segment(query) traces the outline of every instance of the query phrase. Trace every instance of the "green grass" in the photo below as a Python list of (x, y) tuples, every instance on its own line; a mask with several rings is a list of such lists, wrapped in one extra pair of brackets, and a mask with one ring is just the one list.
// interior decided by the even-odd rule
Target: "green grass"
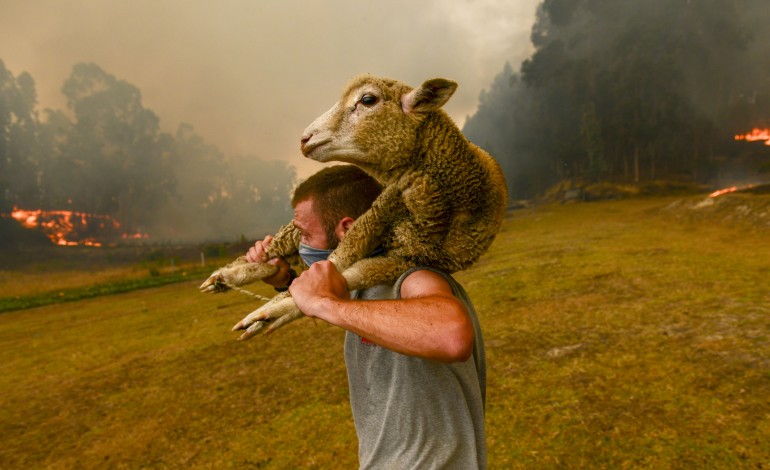
[[(671, 210), (673, 199), (642, 199), (626, 201), (547, 206), (510, 215), (489, 253), (473, 268), (457, 275), (477, 305), (486, 340), (489, 369), (487, 423), (490, 468), (769, 468), (770, 460), (770, 229), (718, 213), (694, 217), (687, 207)], [(356, 468), (356, 441), (349, 409), (340, 330), (305, 319), (270, 336), (239, 343), (229, 328), (259, 304), (238, 293), (203, 295), (196, 291), (201, 278), (175, 284), (0, 314), (0, 468)], [(256, 292), (270, 296), (270, 288), (254, 286)]]
[(0, 297), (0, 313), (16, 310), (25, 309), (57, 303), (76, 301), (94, 297), (116, 294), (181, 282), (193, 278), (203, 278), (210, 273), (211, 268), (195, 268), (190, 270), (183, 270), (161, 275), (157, 274), (133, 279), (124, 279), (70, 288), (59, 289), (21, 296), (5, 297)]

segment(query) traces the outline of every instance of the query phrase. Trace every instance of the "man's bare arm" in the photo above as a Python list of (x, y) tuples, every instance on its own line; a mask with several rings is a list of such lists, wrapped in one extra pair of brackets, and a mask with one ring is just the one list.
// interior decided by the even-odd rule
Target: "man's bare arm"
[(383, 347), (402, 354), (444, 362), (464, 361), (471, 355), (473, 346), (473, 326), (464, 305), (452, 294), (451, 287), (442, 276), (430, 271), (417, 271), (409, 275), (401, 285), (401, 300), (350, 300), (345, 280), (330, 262), (318, 262), (291, 284), (290, 291), (300, 309), (308, 316), (319, 318), (357, 334)]

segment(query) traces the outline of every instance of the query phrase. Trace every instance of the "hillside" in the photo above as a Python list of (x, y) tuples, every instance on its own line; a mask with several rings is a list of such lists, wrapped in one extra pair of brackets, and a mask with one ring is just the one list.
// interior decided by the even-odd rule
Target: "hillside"
[[(494, 245), (475, 267), (456, 275), (474, 300), (484, 329), (488, 358), (487, 432), (490, 468), (762, 468), (770, 463), (770, 254), (769, 195), (726, 195), (704, 204), (706, 195), (547, 205), (510, 212)], [(0, 408), (0, 468), (143, 467), (172, 468), (352, 468), (356, 461), (356, 440), (348, 406), (341, 330), (304, 319), (269, 337), (238, 344), (229, 327), (259, 304), (237, 293), (207, 297), (197, 292), (198, 279), (178, 284), (0, 314), (1, 403)], [(18, 271), (29, 282), (45, 283), (45, 274)], [(269, 296), (270, 290), (254, 285), (253, 290)]]

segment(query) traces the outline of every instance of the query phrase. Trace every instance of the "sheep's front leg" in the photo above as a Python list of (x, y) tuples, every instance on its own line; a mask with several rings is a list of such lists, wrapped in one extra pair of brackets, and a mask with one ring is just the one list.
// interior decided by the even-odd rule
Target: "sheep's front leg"
[(383, 243), (383, 236), (387, 229), (390, 221), (406, 210), (398, 189), (394, 186), (390, 186), (385, 189), (368, 210), (357, 219), (338, 246), (330, 256), (329, 259), (341, 272), (345, 272), (348, 268), (371, 253)]
[(199, 288), (203, 293), (214, 293), (223, 292), (229, 290), (231, 286), (241, 286), (262, 279), (269, 277), (277, 273), (279, 269), (275, 266), (267, 263), (251, 263), (247, 261), (245, 256), (241, 256), (231, 263), (213, 272), (203, 283)]
[[(278, 272), (278, 268), (266, 262), (249, 263), (245, 256), (241, 256), (231, 263), (217, 270), (200, 286), (200, 290), (205, 293), (214, 293), (226, 291), (231, 286), (239, 287), (274, 275)], [(281, 227), (271, 241), (267, 254), (268, 258), (279, 257), (291, 263), (296, 260), (300, 237), (300, 233), (292, 222)]]

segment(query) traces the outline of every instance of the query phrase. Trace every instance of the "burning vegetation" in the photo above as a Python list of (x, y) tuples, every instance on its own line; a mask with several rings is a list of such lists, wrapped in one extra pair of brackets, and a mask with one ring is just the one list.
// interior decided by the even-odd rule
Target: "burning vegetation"
[(770, 146), (770, 129), (764, 129), (754, 128), (751, 132), (744, 134), (739, 134), (735, 136), (735, 140), (738, 141), (756, 142), (761, 141), (766, 145)]
[(107, 215), (91, 214), (67, 210), (54, 210), (50, 211), (38, 210), (27, 210), (16, 208), (9, 214), (3, 214), (4, 218), (9, 217), (20, 223), (24, 228), (41, 231), (53, 243), (60, 246), (73, 246), (77, 245), (92, 246), (102, 246), (106, 244), (113, 244), (120, 240), (141, 240), (149, 238), (148, 234), (123, 230), (119, 221)]

